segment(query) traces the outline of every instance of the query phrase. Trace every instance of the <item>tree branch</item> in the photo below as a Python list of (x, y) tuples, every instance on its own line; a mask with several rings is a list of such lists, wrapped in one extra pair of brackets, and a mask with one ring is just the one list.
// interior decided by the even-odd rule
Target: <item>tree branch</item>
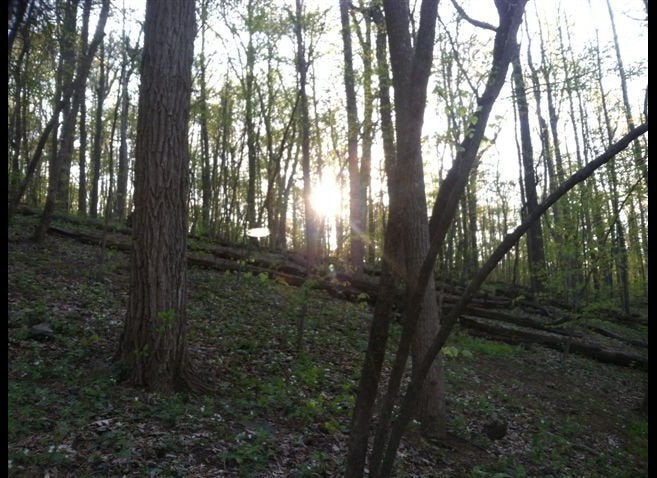
[(494, 31), (498, 31), (496, 27), (486, 22), (481, 21), (474, 19), (467, 15), (467, 14), (461, 6), (456, 3), (456, 0), (451, 0), (453, 5), (461, 17), (476, 27), (477, 27)]

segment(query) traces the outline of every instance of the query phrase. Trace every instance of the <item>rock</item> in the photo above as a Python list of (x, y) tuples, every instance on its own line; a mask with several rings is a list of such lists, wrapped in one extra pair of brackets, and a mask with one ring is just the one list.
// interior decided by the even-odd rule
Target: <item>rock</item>
[(37, 340), (50, 339), (54, 337), (54, 332), (50, 324), (45, 322), (44, 322), (34, 325), (29, 328), (29, 336)]

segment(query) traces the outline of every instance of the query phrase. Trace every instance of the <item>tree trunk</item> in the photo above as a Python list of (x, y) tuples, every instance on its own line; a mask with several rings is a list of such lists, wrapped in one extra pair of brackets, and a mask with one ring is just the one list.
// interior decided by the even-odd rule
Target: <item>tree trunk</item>
[[(109, 13), (109, 0), (103, 0), (101, 10), (93, 39), (83, 61), (79, 62), (75, 78), (76, 79), (66, 86), (61, 99), (54, 109), (52, 117), (44, 130), (28, 167), (26, 175), (18, 191), (9, 207), (8, 220), (10, 219), (13, 208), (17, 205), (39, 162), (43, 147), (57, 121), (57, 117), (70, 101), (75, 92), (81, 88), (88, 75), (95, 52), (103, 37), (105, 24)], [(37, 242), (43, 240), (55, 209), (56, 181), (50, 181), (48, 188), (48, 196), (40, 222), (36, 229), (34, 237)], [(52, 177), (59, 177), (57, 169)], [(55, 168), (60, 167), (56, 163)]]
[(91, 186), (89, 212), (91, 217), (96, 218), (98, 213), (99, 187), (101, 164), (102, 143), (103, 129), (103, 107), (105, 98), (108, 92), (108, 86), (106, 80), (104, 46), (104, 41), (99, 48), (99, 71), (98, 82), (95, 86), (96, 98), (96, 107), (94, 119), (94, 130), (92, 160), (92, 181)]
[[(459, 201), (467, 184), (468, 174), (475, 162), (492, 107), (504, 83), (509, 64), (516, 53), (516, 34), (522, 18), (526, 1), (517, 2), (503, 1), (496, 2), (500, 23), (496, 30), (491, 68), (485, 90), (477, 100), (477, 108), (472, 114), (472, 127), (461, 144), (453, 165), (446, 177), (435, 201), (429, 226), (431, 241), (430, 246), (417, 274), (417, 280), (411, 284), (403, 320), (404, 327), (390, 381), (384, 409), (381, 413), (386, 419), (391, 416), (401, 382), (410, 338), (415, 336), (415, 326), (420, 320), (426, 290), (432, 279), (436, 256), (443, 244), (448, 229), (454, 218)], [(382, 457), (379, 463), (373, 462), (377, 477), (389, 477), (403, 431), (413, 415), (417, 415), (417, 407), (431, 369), (435, 367), (437, 352), (431, 338), (427, 338), (429, 348), (425, 349), (421, 363), (415, 363), (413, 369), (413, 388), (407, 391), (398, 417), (390, 428), (389, 437), (385, 442), (385, 452), (379, 452)], [(437, 339), (449, 333), (449, 327), (442, 324)], [(421, 18), (418, 38), (422, 38), (423, 23)], [(380, 427), (387, 425), (381, 417)], [(415, 111), (419, 105), (413, 104)]]
[(310, 128), (308, 98), (306, 90), (308, 66), (304, 38), (303, 17), (304, 7), (303, 0), (296, 0), (296, 13), (295, 28), (297, 47), (297, 59), (296, 64), (299, 81), (300, 101), (300, 123), (303, 181), (303, 190), (305, 221), (305, 240), (307, 253), (312, 263), (319, 255), (319, 233), (318, 222), (311, 203), (312, 191), (310, 155)]
[(117, 176), (116, 195), (113, 216), (119, 220), (124, 220), (126, 213), (126, 205), (128, 185), (128, 171), (129, 165), (127, 136), (128, 138), (128, 116), (130, 101), (128, 90), (129, 79), (130, 75), (126, 50), (128, 39), (124, 36), (123, 55), (123, 63), (119, 86), (120, 90), (119, 97), (119, 107), (120, 111), (119, 120), (119, 138), (120, 138)]
[[(394, 462), (395, 454), (405, 427), (411, 419), (414, 408), (415, 397), (423, 383), (423, 377), (429, 369), (432, 362), (446, 341), (457, 319), (461, 314), (474, 294), (502, 258), (517, 242), (533, 222), (537, 220), (566, 193), (593, 174), (598, 169), (648, 130), (648, 124), (644, 123), (628, 133), (622, 138), (611, 146), (602, 154), (579, 170), (560, 185), (539, 205), (535, 211), (524, 219), (521, 224), (512, 233), (508, 234), (471, 281), (459, 301), (445, 318), (440, 331), (433, 341), (425, 359), (413, 375), (402, 400), (399, 412), (399, 417), (392, 426), (391, 435), (384, 461), (385, 475), (378, 475), (386, 478), (390, 476), (390, 471)], [(423, 264), (421, 274), (422, 279), (428, 276), (440, 245), (440, 241), (432, 240), (430, 253)], [(414, 308), (406, 313), (407, 319), (411, 318), (419, 313), (418, 307)], [(434, 206), (439, 206), (440, 192)], [(431, 232), (442, 232), (442, 229), (436, 229)], [(434, 208), (434, 213), (442, 209)], [(524, 9), (524, 3), (520, 6)], [(433, 239), (440, 236), (432, 236)], [(432, 224), (434, 218), (432, 213)]]
[(359, 125), (355, 86), (349, 9), (352, 3), (347, 0), (340, 0), (340, 9), (342, 33), (344, 64), (344, 81), (346, 96), (347, 126), (348, 158), (350, 209), (349, 215), (350, 225), (350, 242), (349, 263), (358, 271), (362, 270), (365, 249), (363, 237), (365, 224), (361, 213), (362, 209), (360, 199), (360, 173), (358, 155), (358, 145)]
[(371, 194), (371, 172), (372, 150), (375, 126), (373, 121), (374, 107), (374, 96), (372, 88), (374, 55), (372, 49), (372, 27), (373, 17), (369, 8), (364, 16), (365, 26), (364, 35), (360, 28), (357, 29), (358, 36), (362, 52), (363, 74), (363, 93), (362, 152), (359, 175), (359, 203), (361, 208), (360, 213), (367, 254), (366, 255), (367, 262), (373, 265), (375, 258), (375, 223), (373, 205)]
[[(614, 44), (614, 50), (616, 55), (619, 77), (621, 84), (621, 88), (627, 126), (629, 130), (634, 129), (634, 122), (628, 94), (627, 81), (627, 77), (621, 55), (614, 16), (610, 1), (606, 1), (612, 28)], [(641, 173), (643, 179), (647, 187), (648, 175), (646, 162), (642, 159), (641, 148), (639, 142), (633, 142), (632, 149), (633, 157), (636, 166)], [(647, 1), (646, 3), (646, 12), (647, 10)]]
[[(69, 212), (70, 206), (70, 199), (69, 195), (70, 185), (70, 173), (74, 144), (75, 124), (81, 99), (79, 90), (85, 90), (82, 84), (75, 93), (69, 106), (65, 107), (62, 113), (62, 126), (60, 134), (55, 165), (51, 166), (51, 172), (57, 176), (48, 179), (57, 183), (55, 195), (56, 207), (63, 211)], [(76, 66), (76, 40), (77, 36), (76, 27), (78, 0), (65, 0), (60, 44), (61, 66), (61, 75), (62, 85), (70, 84), (73, 80)]]
[(167, 391), (195, 388), (196, 384), (192, 379), (190, 360), (187, 353), (185, 331), (187, 290), (186, 279), (187, 201), (189, 183), (188, 123), (192, 82), (191, 73), (195, 32), (195, 17), (194, 0), (167, 2), (147, 0), (138, 119), (135, 173), (135, 209), (133, 219), (133, 246), (129, 297), (126, 316), (117, 354), (127, 382), (150, 390)]
[[(387, 0), (384, 5), (393, 76), (395, 103), (397, 148), (396, 163), (393, 179), (400, 193), (400, 207), (397, 218), (391, 215), (391, 220), (400, 220), (404, 231), (403, 244), (407, 285), (417, 282), (417, 272), (429, 248), (429, 236), (421, 148), (421, 137), (428, 78), (430, 74), (435, 28), (437, 1), (426, 1), (422, 3), (420, 30), (416, 45), (411, 45), (408, 7)], [(446, 412), (442, 361), (439, 357), (433, 364), (418, 398), (416, 414), (425, 435), (438, 437), (446, 435)], [(412, 352), (414, 366), (423, 359), (430, 337), (435, 336), (439, 328), (438, 312), (433, 277), (430, 277), (424, 294), (422, 310), (413, 339)]]
[(200, 67), (200, 110), (201, 156), (201, 168), (202, 222), (201, 230), (203, 234), (208, 234), (211, 229), (211, 225), (210, 221), (212, 205), (212, 192), (208, 122), (209, 112), (207, 97), (207, 68), (205, 52), (205, 47), (206, 43), (205, 34), (207, 28), (208, 4), (208, 0), (201, 0), (201, 44)]
[[(86, 198), (87, 194), (86, 177), (87, 132), (87, 118), (86, 101), (84, 101), (84, 96), (86, 92), (86, 78), (83, 85), (77, 94), (83, 96), (78, 100), (80, 104), (79, 111), (79, 171), (78, 194), (78, 213), (82, 215), (86, 214), (87, 203)], [(84, 0), (83, 17), (83, 23), (81, 35), (81, 44), (82, 50), (79, 61), (82, 62), (84, 53), (88, 46), (88, 28), (91, 5), (91, 0)]]
[[(626, 313), (629, 313), (629, 287), (628, 264), (628, 256), (625, 238), (625, 230), (620, 215), (619, 195), (617, 174), (613, 162), (610, 168), (608, 168), (609, 182), (611, 189), (611, 201), (612, 213), (615, 220), (614, 234), (612, 234), (612, 256), (616, 265), (617, 281), (620, 288), (619, 295), (621, 305)], [(606, 138), (610, 146), (613, 141), (613, 127), (608, 110), (606, 97), (602, 81), (602, 69), (600, 56), (598, 53), (597, 60), (598, 87), (600, 91), (602, 108), (606, 131)]]
[[(258, 148), (254, 115), (255, 83), (254, 69), (255, 65), (255, 50), (253, 44), (254, 29), (253, 14), (254, 7), (251, 0), (247, 6), (248, 13), (247, 25), (249, 38), (246, 50), (246, 77), (243, 84), (246, 103), (245, 110), (245, 124), (247, 140), (248, 168), (248, 176), (246, 214), (246, 222), (248, 228), (258, 227), (256, 220), (256, 187), (258, 171)], [(257, 239), (253, 238), (248, 238), (253, 244), (257, 244)]]
[[(534, 172), (534, 161), (528, 113), (528, 104), (526, 98), (526, 90), (519, 56), (513, 59), (513, 78), (515, 85), (515, 94), (521, 138), (522, 163), (524, 174), (524, 190), (527, 202), (523, 205), (524, 216), (530, 214), (538, 206), (538, 200), (536, 188), (537, 183)], [(538, 220), (529, 230), (527, 236), (527, 250), (531, 288), (534, 293), (542, 291), (543, 286), (545, 259), (541, 226)]]

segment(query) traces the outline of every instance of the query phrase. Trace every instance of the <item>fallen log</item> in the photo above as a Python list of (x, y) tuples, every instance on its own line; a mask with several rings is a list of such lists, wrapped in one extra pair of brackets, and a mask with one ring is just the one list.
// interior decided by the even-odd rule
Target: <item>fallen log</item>
[(598, 344), (587, 342), (581, 339), (562, 336), (547, 332), (542, 332), (525, 329), (513, 328), (484, 319), (477, 318), (470, 316), (461, 316), (459, 321), (463, 326), (480, 335), (513, 344), (534, 343), (564, 352), (573, 352), (596, 360), (605, 363), (637, 368), (648, 371), (648, 357), (634, 352), (624, 352), (606, 348)]
[[(554, 328), (555, 322), (545, 323), (529, 317), (497, 310), (491, 310), (472, 305), (466, 309), (467, 315), (461, 317), (461, 323), (473, 331), (494, 336), (497, 339), (514, 343), (537, 343), (560, 350), (569, 347), (571, 351), (605, 362), (628, 366), (637, 366), (647, 369), (647, 359), (637, 354), (608, 350), (601, 346), (581, 340), (582, 334), (571, 330)], [(273, 279), (283, 281), (290, 286), (302, 286), (307, 280), (305, 271), (300, 267), (291, 267), (290, 262), (280, 261), (273, 266), (270, 256), (263, 254), (257, 259), (244, 255), (244, 251), (237, 251), (215, 246), (207, 248), (195, 248), (188, 255), (189, 265), (224, 271), (264, 274)], [(345, 300), (374, 303), (378, 294), (378, 279), (364, 274), (350, 276), (340, 273), (334, 276), (315, 277), (313, 287), (325, 291), (334, 297)], [(51, 226), (48, 232), (97, 246), (101, 244), (102, 237), (88, 232), (72, 231), (56, 226)], [(105, 246), (126, 252), (131, 251), (131, 239), (125, 234), (108, 234)], [(450, 295), (443, 294), (443, 307), (448, 309), (454, 298)], [(509, 328), (505, 323), (523, 327), (523, 329)], [(399, 291), (399, 303), (402, 304), (403, 292)]]

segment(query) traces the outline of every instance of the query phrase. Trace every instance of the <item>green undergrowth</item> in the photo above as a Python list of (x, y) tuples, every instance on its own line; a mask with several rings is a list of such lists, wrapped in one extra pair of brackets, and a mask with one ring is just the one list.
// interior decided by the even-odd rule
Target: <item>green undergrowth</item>
[[(260, 274), (217, 271), (192, 267), (189, 271), (188, 334), (189, 351), (198, 372), (216, 391), (202, 396), (151, 393), (117, 383), (113, 359), (127, 300), (129, 266), (126, 253), (107, 250), (101, 263), (98, 247), (50, 235), (42, 246), (26, 240), (36, 219), (18, 215), (9, 233), (8, 296), (8, 476), (97, 476), (172, 477), (176, 476), (299, 477), (339, 476), (343, 468), (350, 421), (372, 312), (365, 304), (334, 300), (322, 291), (293, 287)], [(401, 446), (397, 477), (647, 476), (647, 420), (630, 408), (639, 397), (645, 373), (613, 367), (535, 347), (525, 348), (472, 337), (462, 330), (452, 335), (444, 351), (450, 436), (458, 437), (458, 443), (439, 445), (410, 437)], [(508, 421), (509, 430), (504, 440), (492, 441), (481, 430), (492, 418)], [(46, 321), (54, 331), (53, 338), (34, 338), (29, 327)], [(304, 317), (303, 349), (297, 349), (299, 317)], [(394, 326), (389, 349), (393, 351), (400, 327)]]

